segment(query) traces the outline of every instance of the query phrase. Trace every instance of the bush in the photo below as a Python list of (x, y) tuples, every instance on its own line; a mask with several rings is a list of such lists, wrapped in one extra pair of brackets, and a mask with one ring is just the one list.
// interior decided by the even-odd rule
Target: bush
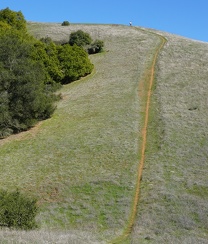
[(103, 51), (104, 43), (104, 42), (100, 40), (95, 40), (97, 41), (94, 41), (88, 49), (88, 53), (91, 54), (99, 53)]
[(6, 191), (0, 191), (0, 226), (4, 226), (9, 228), (22, 229), (27, 230), (37, 228), (37, 225), (35, 219), (36, 215), (38, 211), (37, 205), (35, 199), (31, 199), (27, 197), (22, 194), (17, 190), (15, 191), (10, 193)]
[(61, 84), (66, 84), (76, 80), (87, 75), (91, 73), (94, 67), (92, 63), (91, 63), (87, 53), (83, 48), (76, 45), (72, 46), (68, 44), (59, 47), (59, 52), (58, 57), (61, 65), (61, 69), (63, 72), (64, 77), (61, 82), (63, 83)]
[(69, 21), (63, 21), (61, 25), (64, 26), (69, 26), (70, 25)]
[(84, 47), (85, 46), (91, 44), (92, 40), (92, 39), (88, 33), (81, 31), (83, 30), (79, 30), (75, 32), (70, 33), (69, 44), (73, 46), (75, 43), (78, 46)]

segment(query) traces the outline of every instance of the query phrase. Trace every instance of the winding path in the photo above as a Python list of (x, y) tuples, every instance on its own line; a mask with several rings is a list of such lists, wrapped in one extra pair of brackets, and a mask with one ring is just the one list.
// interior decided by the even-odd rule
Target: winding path
[[(155, 35), (157, 35), (160, 40), (160, 43), (157, 48), (154, 54), (151, 65), (150, 66), (147, 73), (148, 74), (148, 78), (147, 83), (148, 81), (147, 99), (145, 109), (145, 114), (144, 125), (142, 131), (142, 139), (141, 154), (141, 158), (138, 167), (137, 175), (136, 188), (134, 197), (133, 202), (133, 206), (131, 211), (129, 220), (126, 227), (121, 235), (110, 242), (110, 243), (114, 244), (116, 243), (120, 243), (126, 239), (127, 239), (130, 234), (131, 234), (135, 221), (137, 214), (137, 210), (139, 201), (140, 191), (140, 187), (144, 165), (145, 159), (145, 154), (147, 139), (147, 132), (149, 117), (149, 113), (151, 97), (153, 83), (155, 76), (155, 68), (157, 59), (160, 52), (164, 46), (167, 41), (164, 37), (158, 34), (148, 31), (143, 30), (143, 31), (151, 33)], [(134, 27), (134, 28), (138, 30), (138, 28)]]

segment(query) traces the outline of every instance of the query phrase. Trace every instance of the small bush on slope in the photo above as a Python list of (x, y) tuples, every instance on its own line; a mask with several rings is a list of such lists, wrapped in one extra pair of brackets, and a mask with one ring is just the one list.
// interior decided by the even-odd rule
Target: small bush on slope
[(62, 71), (64, 76), (61, 83), (65, 84), (75, 80), (80, 79), (79, 78), (91, 73), (93, 69), (93, 65), (89, 62), (88, 55), (84, 50), (84, 49), (76, 45), (72, 46), (71, 46), (67, 44), (59, 47), (58, 57), (61, 65), (61, 69)]
[(70, 25), (69, 21), (63, 21), (62, 26), (69, 26)]
[(11, 228), (19, 229), (23, 229), (27, 230), (36, 228), (37, 226), (36, 222), (35, 221), (35, 217), (38, 211), (38, 209), (36, 205), (36, 201), (35, 199), (31, 199), (27, 197), (22, 194), (17, 190), (15, 191), (10, 193), (6, 191), (0, 191), (0, 226), (3, 226)]
[(92, 39), (89, 34), (81, 30), (77, 30), (79, 31), (73, 32), (70, 34), (69, 43), (69, 44), (73, 46), (74, 45), (76, 44), (77, 46), (81, 46), (83, 47), (87, 45), (91, 44), (92, 40)]
[(88, 33), (81, 30), (80, 30), (73, 32), (70, 34), (69, 43), (72, 46), (76, 44), (76, 45), (84, 48), (88, 53), (89, 54), (93, 54), (98, 53), (102, 51), (104, 46), (104, 42), (100, 40), (95, 40), (94, 43), (91, 37)]
[(88, 53), (91, 54), (99, 53), (102, 52), (104, 46), (104, 42), (100, 40), (95, 40), (88, 49)]

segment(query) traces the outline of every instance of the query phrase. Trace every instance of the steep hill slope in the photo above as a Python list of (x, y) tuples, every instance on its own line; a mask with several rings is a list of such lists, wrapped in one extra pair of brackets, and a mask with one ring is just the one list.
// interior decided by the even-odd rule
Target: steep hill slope
[[(208, 180), (207, 176), (208, 170), (208, 139), (207, 126), (208, 112), (207, 108), (208, 82), (208, 61), (207, 57), (208, 49), (208, 44), (187, 39), (165, 33), (162, 34), (167, 38), (167, 43), (161, 53), (157, 66), (156, 87), (155, 87), (151, 109), (152, 120), (149, 125), (148, 150), (146, 154), (145, 170), (143, 174), (143, 189), (141, 195), (138, 220), (133, 236), (134, 243), (142, 243), (145, 237), (149, 240), (148, 243), (208, 243), (208, 234), (207, 230), (208, 222)], [(139, 234), (139, 238), (134, 239)]]
[[(36, 129), (1, 142), (0, 163), (2, 170), (0, 174), (0, 183), (3, 188), (12, 189), (17, 186), (23, 191), (38, 197), (41, 211), (38, 218), (42, 230), (27, 233), (23, 232), (0, 232), (0, 240), (15, 240), (17, 244), (23, 241), (30, 243), (105, 243), (122, 234), (129, 221), (137, 182), (137, 169), (141, 155), (142, 139), (142, 131), (144, 123), (149, 73), (155, 53), (161, 40), (154, 32), (123, 26), (97, 25), (72, 25), (64, 28), (59, 24), (28, 23), (28, 29), (37, 37), (51, 37), (56, 41), (67, 41), (71, 31), (81, 29), (91, 34), (93, 38), (104, 40), (106, 53), (90, 56), (96, 68), (94, 74), (87, 78), (66, 86), (61, 91), (63, 98), (57, 105), (57, 110), (52, 118), (40, 124)], [(208, 184), (206, 175), (208, 171), (207, 154), (208, 141), (206, 128), (208, 119), (206, 98), (208, 85), (206, 78), (208, 69), (206, 57), (208, 45), (160, 32), (168, 41), (160, 53), (156, 65), (154, 85), (150, 105), (145, 166), (143, 173), (140, 201), (138, 207), (138, 215), (132, 233), (123, 243), (207, 243), (208, 237), (207, 228), (207, 217)]]

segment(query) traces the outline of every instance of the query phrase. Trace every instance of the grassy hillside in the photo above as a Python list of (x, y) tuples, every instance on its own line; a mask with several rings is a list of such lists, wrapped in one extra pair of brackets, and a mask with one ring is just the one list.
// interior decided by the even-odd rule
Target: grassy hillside
[[(92, 61), (95, 65), (96, 69), (92, 76), (64, 87), (61, 91), (63, 99), (57, 106), (57, 110), (52, 118), (40, 124), (34, 133), (26, 133), (18, 140), (7, 140), (1, 147), (0, 161), (4, 170), (1, 173), (0, 182), (3, 188), (11, 189), (17, 186), (21, 190), (38, 197), (41, 210), (38, 219), (42, 229), (60, 231), (78, 231), (81, 237), (85, 231), (90, 238), (89, 244), (93, 239), (108, 240), (122, 232), (130, 213), (135, 184), (139, 154), (139, 148), (138, 144), (140, 133), (140, 100), (138, 96), (138, 85), (148, 66), (158, 42), (158, 38), (153, 35), (121, 26), (73, 26), (72, 30), (82, 29), (88, 32), (94, 37), (104, 40), (106, 52), (102, 54), (92, 56)], [(56, 33), (53, 25), (46, 26), (47, 34)], [(56, 30), (61, 30), (69, 35), (70, 27), (62, 27), (58, 26)], [(50, 26), (54, 30), (50, 32)], [(59, 38), (63, 38), (60, 33)]]
[[(0, 157), (0, 183), (2, 188), (11, 190), (17, 187), (22, 191), (38, 197), (41, 211), (37, 219), (41, 230), (29, 232), (18, 232), (0, 231), (0, 240), (4, 243), (10, 242), (19, 243), (105, 243), (121, 234), (128, 221), (132, 206), (132, 200), (134, 196), (141, 145), (141, 138), (144, 119), (146, 73), (151, 63), (160, 40), (154, 33), (126, 26), (100, 25), (74, 25), (63, 27), (59, 24), (28, 23), (29, 30), (36, 37), (51, 37), (56, 41), (68, 41), (70, 32), (80, 29), (90, 33), (93, 38), (104, 40), (106, 53), (90, 56), (95, 68), (94, 73), (86, 78), (63, 87), (60, 91), (63, 98), (57, 105), (57, 109), (52, 118), (41, 123), (30, 131), (0, 141), (1, 148)], [(206, 110), (208, 85), (206, 79), (208, 62), (206, 56), (208, 45), (168, 34), (162, 33), (169, 40), (160, 55), (157, 64), (154, 91), (152, 96), (145, 166), (142, 183), (142, 188), (137, 220), (130, 238), (126, 243), (207, 243), (208, 238), (207, 225), (207, 192), (208, 182), (206, 177), (208, 169), (207, 157), (208, 135), (206, 130), (208, 115)]]
[(163, 34), (167, 39), (167, 43), (160, 55), (157, 67), (156, 85), (152, 99), (151, 114), (151, 121), (149, 125), (148, 148), (146, 155), (145, 169), (143, 173), (143, 179), (141, 197), (139, 207), (139, 214), (136, 226), (132, 235), (133, 243), (208, 243), (208, 180), (207, 176), (208, 170), (208, 129), (207, 125), (208, 117), (207, 103), (208, 91), (208, 61), (207, 57), (208, 49), (208, 44), (187, 39), (164, 33)]

